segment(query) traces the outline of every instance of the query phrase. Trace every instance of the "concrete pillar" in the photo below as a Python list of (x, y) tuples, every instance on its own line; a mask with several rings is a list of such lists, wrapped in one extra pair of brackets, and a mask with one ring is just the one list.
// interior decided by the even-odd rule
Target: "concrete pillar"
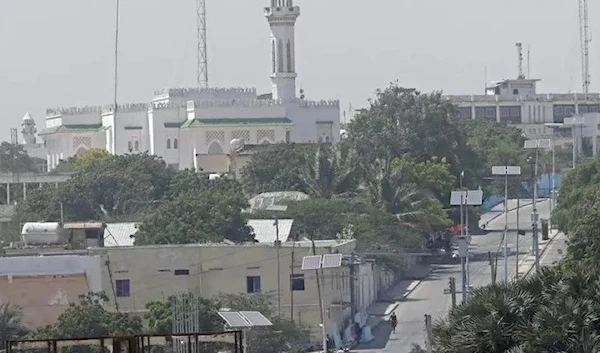
[(28, 184), (24, 183), (23, 184), (23, 200), (25, 201), (27, 198), (27, 190), (26, 185)]
[(7, 183), (6, 191), (7, 195), (6, 193), (7, 204), (9, 205), (11, 204), (10, 197), (10, 183)]

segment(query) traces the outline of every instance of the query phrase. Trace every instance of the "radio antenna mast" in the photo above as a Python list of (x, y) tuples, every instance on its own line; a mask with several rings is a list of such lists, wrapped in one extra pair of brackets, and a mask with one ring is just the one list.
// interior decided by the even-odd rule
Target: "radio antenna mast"
[(579, 0), (580, 33), (581, 49), (581, 58), (582, 62), (581, 66), (582, 72), (582, 87), (585, 94), (589, 93), (590, 80), (589, 57), (589, 45), (591, 41), (591, 36), (589, 32), (588, 15), (588, 7), (587, 0)]
[(523, 61), (522, 44), (523, 43), (519, 42), (515, 44), (517, 48), (518, 60), (518, 79), (524, 79), (525, 77), (524, 73), (523, 72)]
[(198, 88), (208, 88), (208, 74), (207, 51), (206, 15), (206, 0), (196, 0), (197, 14), (197, 84)]

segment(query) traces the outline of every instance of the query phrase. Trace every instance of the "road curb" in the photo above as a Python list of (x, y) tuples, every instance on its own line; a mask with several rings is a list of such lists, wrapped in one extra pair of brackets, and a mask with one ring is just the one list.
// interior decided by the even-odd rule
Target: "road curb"
[[(560, 232), (557, 231), (553, 236), (549, 238), (549, 239), (540, 250), (540, 260), (542, 256), (557, 237), (559, 236)], [(519, 280), (527, 277), (532, 271), (535, 267), (535, 260), (534, 263), (530, 266), (528, 270), (524, 272), (522, 276), (518, 276)], [(528, 260), (527, 257), (526, 257), (519, 261), (519, 266), (520, 266), (525, 263), (526, 260)], [(515, 279), (515, 275), (513, 275), (512, 277), (513, 281)], [(529, 256), (531, 255), (526, 255)]]
[[(503, 216), (504, 212), (502, 211), (498, 211), (498, 214), (493, 217), (484, 224), (484, 227), (487, 227), (488, 224), (500, 217)], [(533, 204), (533, 202), (529, 202), (527, 203), (522, 204), (518, 207), (515, 207), (511, 209), (508, 210), (508, 212), (510, 212), (516, 210), (516, 209), (525, 207)]]
[(382, 315), (369, 315), (375, 317), (383, 318), (383, 320), (374, 326), (372, 327), (377, 327), (382, 322), (386, 321), (385, 318), (397, 309), (401, 302), (405, 301), (407, 297), (419, 287), (424, 280), (428, 278), (431, 273), (434, 269), (433, 266), (430, 266), (429, 270), (420, 278), (412, 282), (416, 282), (414, 286), (408, 285), (410, 289), (408, 289), (404, 292), (402, 296), (397, 298), (392, 306), (387, 309)]

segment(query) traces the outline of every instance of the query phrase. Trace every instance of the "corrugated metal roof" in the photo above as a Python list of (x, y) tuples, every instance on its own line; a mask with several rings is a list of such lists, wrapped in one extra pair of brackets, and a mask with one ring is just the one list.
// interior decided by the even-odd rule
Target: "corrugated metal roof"
[(107, 247), (133, 246), (135, 240), (132, 236), (138, 231), (138, 223), (107, 223), (106, 228), (104, 234), (104, 246)]
[[(247, 222), (254, 230), (256, 242), (257, 241), (260, 243), (275, 243), (277, 236), (275, 223), (275, 219), (252, 219)], [(288, 240), (291, 232), (293, 223), (293, 219), (279, 219), (279, 237), (280, 241), (284, 242)]]

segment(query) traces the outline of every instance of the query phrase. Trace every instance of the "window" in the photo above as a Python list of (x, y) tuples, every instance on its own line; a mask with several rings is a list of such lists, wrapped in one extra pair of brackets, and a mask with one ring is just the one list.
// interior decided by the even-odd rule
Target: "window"
[(276, 71), (276, 41), (274, 40), (272, 40), (272, 72), (275, 73)]
[(517, 89), (513, 89), (513, 93), (514, 95), (518, 95), (519, 94), (519, 90)]
[(290, 275), (291, 289), (293, 291), (304, 291), (305, 289), (305, 283), (304, 274), (292, 274), (294, 275)]
[(169, 139), (167, 139), (167, 149), (170, 149), (171, 147), (171, 140)]
[(330, 137), (328, 136), (325, 137), (325, 142), (328, 143), (330, 142)]
[(475, 110), (475, 114), (476, 118), (484, 118), (485, 116), (485, 108), (483, 107), (476, 107)]
[(459, 118), (471, 119), (472, 117), (472, 111), (471, 107), (459, 107), (458, 110)]
[(292, 41), (288, 40), (286, 46), (287, 64), (287, 72), (294, 72), (294, 69), (292, 65), (292, 55), (291, 42)]
[(278, 58), (278, 72), (284, 72), (284, 66), (283, 47), (283, 42), (284, 41), (280, 40), (278, 42), (278, 50), (277, 54)]
[(115, 286), (116, 296), (117, 297), (130, 297), (130, 280), (126, 279), (122, 279), (124, 280), (116, 280)]
[(494, 107), (488, 107), (486, 108), (485, 109), (485, 117), (487, 118), (491, 118), (495, 119), (496, 117), (496, 108)]
[(128, 143), (128, 151), (130, 152), (134, 151), (133, 150), (132, 142), (130, 140)]
[(135, 151), (139, 151), (139, 141), (135, 141), (134, 144)]
[(178, 276), (189, 275), (189, 269), (178, 269), (174, 270), (174, 275)]
[(260, 276), (247, 276), (247, 293), (260, 293), (261, 291), (261, 280)]
[(173, 142), (173, 147), (174, 149), (178, 149), (178, 139), (174, 139)]
[(286, 143), (290, 143), (291, 139), (291, 133), (290, 131), (286, 131), (285, 139)]

